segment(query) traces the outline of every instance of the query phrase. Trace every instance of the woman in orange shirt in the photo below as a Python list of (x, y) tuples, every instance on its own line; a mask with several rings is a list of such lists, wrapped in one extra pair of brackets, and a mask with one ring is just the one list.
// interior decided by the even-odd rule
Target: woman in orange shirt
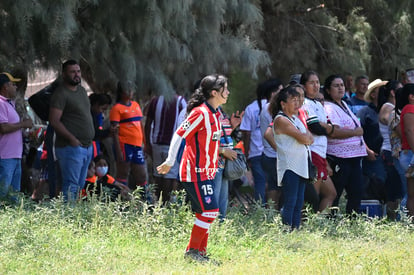
[[(143, 140), (142, 121), (143, 115), (139, 104), (133, 100), (135, 95), (135, 86), (131, 81), (125, 82), (118, 82), (117, 95), (116, 103), (112, 108), (110, 112), (110, 118), (111, 124), (114, 134), (114, 145), (117, 167), (117, 173), (116, 180), (130, 187), (133, 191), (138, 186), (144, 187), (145, 192), (145, 196), (148, 203), (152, 203), (147, 181), (147, 176), (143, 148)], [(128, 182), (130, 172), (132, 173), (133, 181)]]

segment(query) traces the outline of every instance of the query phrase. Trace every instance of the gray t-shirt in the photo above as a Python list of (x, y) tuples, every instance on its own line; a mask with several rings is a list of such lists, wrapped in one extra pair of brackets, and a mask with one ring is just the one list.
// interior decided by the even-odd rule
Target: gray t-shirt
[[(91, 145), (95, 132), (92, 118), (90, 110), (90, 102), (85, 89), (79, 85), (76, 91), (72, 91), (61, 84), (54, 92), (51, 98), (50, 107), (56, 108), (62, 111), (61, 121), (66, 128), (71, 133), (85, 146)], [(68, 140), (56, 133), (56, 147), (64, 147), (70, 145)]]

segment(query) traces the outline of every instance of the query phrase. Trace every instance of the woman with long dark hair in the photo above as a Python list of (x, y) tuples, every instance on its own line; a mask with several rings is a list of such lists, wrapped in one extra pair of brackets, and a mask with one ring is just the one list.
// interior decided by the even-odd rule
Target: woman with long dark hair
[(221, 75), (209, 75), (203, 78), (198, 89), (194, 93), (189, 101), (187, 109), (189, 114), (174, 134), (171, 143), (167, 159), (164, 163), (157, 167), (157, 171), (161, 174), (168, 173), (175, 161), (182, 140), (185, 139), (186, 142), (183, 154), (180, 161), (179, 178), (191, 200), (196, 219), (191, 234), (189, 243), (186, 250), (185, 256), (196, 261), (203, 262), (208, 261), (207, 252), (207, 244), (210, 226), (219, 213), (218, 204), (216, 200), (214, 179), (218, 168), (218, 164), (221, 132), (222, 129), (219, 120), (220, 114), (218, 111), (219, 106), (226, 103), (230, 93), (227, 87), (227, 78)]
[(242, 134), (242, 139), (244, 147), (244, 151), (250, 167), (254, 182), (254, 192), (255, 200), (264, 205), (266, 201), (265, 193), (266, 189), (266, 175), (262, 166), (262, 155), (264, 147), (263, 146), (260, 122), (260, 115), (262, 111), (264, 111), (265, 106), (270, 99), (273, 92), (271, 89), (266, 89), (267, 81), (265, 81), (258, 84), (256, 91), (256, 99), (245, 108), (245, 112), (240, 127)]
[(318, 210), (322, 211), (332, 206), (333, 201), (336, 197), (336, 191), (332, 181), (328, 173), (328, 165), (326, 159), (327, 141), (327, 137), (334, 132), (335, 129), (333, 125), (328, 123), (327, 119), (327, 115), (322, 104), (317, 99), (320, 87), (319, 77), (317, 73), (313, 71), (308, 71), (302, 74), (300, 83), (304, 86), (305, 94), (305, 102), (302, 107), (306, 112), (308, 116), (307, 123), (308, 128), (314, 137), (314, 142), (310, 147), (312, 155), (312, 162), (317, 167), (318, 173), (317, 180), (313, 186), (320, 198)]
[(379, 129), (383, 140), (381, 148), (381, 157), (384, 163), (386, 174), (385, 186), (387, 211), (387, 217), (392, 220), (396, 219), (399, 202), (405, 194), (405, 179), (400, 178), (399, 167), (396, 167), (395, 164), (400, 165), (394, 159), (392, 155), (392, 149), (391, 145), (389, 124), (390, 124), (392, 117), (391, 113), (395, 109), (396, 99), (395, 95), (398, 88), (402, 87), (401, 83), (395, 80), (391, 80), (384, 86), (380, 87), (378, 97), (377, 107), (379, 120)]
[[(281, 206), (278, 204), (281, 198), (282, 192), (281, 186), (277, 186), (277, 175), (275, 171), (277, 160), (277, 151), (273, 136), (273, 132), (271, 130), (271, 138), (267, 139), (265, 134), (268, 129), (270, 130), (273, 126), (273, 119), (272, 114), (268, 111), (270, 103), (269, 101), (264, 107), (260, 114), (260, 130), (262, 135), (263, 149), (261, 164), (266, 176), (267, 187), (267, 191), (266, 193), (267, 197), (266, 201), (268, 202), (271, 201), (274, 205), (275, 209), (279, 210)], [(270, 96), (269, 100), (278, 94), (283, 87), (281, 80), (274, 78), (266, 81), (262, 88), (266, 90), (265, 94), (269, 94)]]
[(355, 212), (359, 213), (360, 204), (363, 192), (363, 180), (361, 164), (362, 157), (367, 156), (366, 147), (363, 138), (363, 130), (358, 119), (352, 112), (346, 103), (342, 100), (345, 93), (345, 87), (342, 77), (338, 75), (331, 75), (325, 80), (324, 87), (324, 92), (325, 100), (324, 107), (329, 120), (334, 126), (334, 130), (328, 138), (327, 158), (333, 171), (332, 180), (336, 189), (337, 195), (332, 206), (337, 206), (344, 189), (347, 193), (346, 213), (351, 214)]

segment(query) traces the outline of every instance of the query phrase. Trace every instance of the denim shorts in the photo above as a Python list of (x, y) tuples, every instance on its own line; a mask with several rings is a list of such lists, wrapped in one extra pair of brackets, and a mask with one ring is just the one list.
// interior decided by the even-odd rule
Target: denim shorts
[(413, 150), (402, 150), (400, 153), (399, 161), (401, 166), (404, 171), (405, 172), (408, 168), (410, 164), (414, 164), (414, 158), (413, 160), (414, 155), (412, 151)]

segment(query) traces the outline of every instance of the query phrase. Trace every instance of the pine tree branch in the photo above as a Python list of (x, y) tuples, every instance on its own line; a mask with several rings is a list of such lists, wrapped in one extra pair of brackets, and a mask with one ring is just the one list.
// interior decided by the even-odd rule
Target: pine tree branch
[(324, 4), (320, 4), (318, 5), (313, 7), (305, 8), (301, 8), (299, 7), (293, 11), (292, 12), (296, 14), (303, 14), (301, 15), (306, 14), (312, 12), (317, 11), (326, 7), (325, 6)]
[(290, 20), (298, 24), (304, 28), (304, 29), (312, 39), (313, 39), (315, 43), (321, 51), (322, 55), (323, 56), (325, 61), (329, 64), (328, 59), (327, 55), (326, 57), (326, 52), (330, 52), (330, 51), (323, 47), (323, 46), (316, 37), (313, 33), (309, 28), (308, 25), (307, 25), (302, 22), (295, 19), (290, 18)]
[(373, 38), (377, 45), (380, 53), (381, 59), (384, 59), (385, 57), (385, 55), (380, 42), (375, 34), (372, 34)]
[(335, 33), (340, 33), (340, 31), (336, 28), (330, 26), (317, 24), (311, 22), (307, 22), (307, 25), (311, 25), (315, 27), (321, 28), (322, 29), (326, 29), (330, 31), (337, 32)]

